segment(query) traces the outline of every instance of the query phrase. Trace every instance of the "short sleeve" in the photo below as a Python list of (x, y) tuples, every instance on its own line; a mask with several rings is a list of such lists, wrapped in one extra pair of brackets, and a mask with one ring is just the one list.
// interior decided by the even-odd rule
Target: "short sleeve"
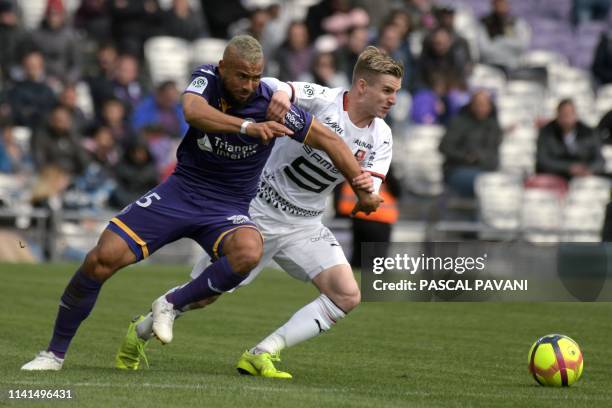
[(205, 66), (199, 68), (193, 72), (189, 84), (184, 91), (184, 93), (190, 93), (202, 96), (208, 101), (210, 101), (212, 90), (216, 87), (216, 83), (217, 77), (213, 69)]
[(392, 135), (390, 130), (386, 125), (384, 131), (380, 132), (375, 146), (362, 161), (362, 169), (370, 173), (373, 177), (375, 192), (378, 192), (383, 181), (388, 173), (392, 158)]
[(292, 138), (297, 141), (303, 143), (306, 139), (309, 133), (314, 118), (311, 114), (300, 108), (292, 104), (285, 116), (284, 125), (294, 132)]
[(298, 106), (312, 112), (315, 109), (321, 104), (326, 102), (332, 93), (331, 89), (317, 84), (305, 82), (289, 82), (289, 84), (292, 88), (294, 97), (293, 100)]

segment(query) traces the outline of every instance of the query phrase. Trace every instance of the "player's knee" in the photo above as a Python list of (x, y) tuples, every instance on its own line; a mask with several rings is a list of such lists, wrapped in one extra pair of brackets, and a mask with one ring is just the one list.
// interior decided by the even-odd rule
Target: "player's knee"
[(262, 257), (263, 251), (261, 244), (253, 240), (251, 241), (242, 243), (236, 247), (228, 257), (233, 270), (237, 273), (243, 275), (247, 274), (256, 267)]
[(101, 282), (103, 282), (112, 276), (116, 270), (120, 269), (120, 254), (105, 245), (98, 245), (90, 251), (87, 256), (84, 263), (84, 272), (92, 278)]
[(250, 248), (245, 248), (240, 250), (236, 252), (232, 258), (234, 262), (230, 262), (235, 272), (242, 275), (248, 274), (251, 270), (255, 268), (261, 259), (262, 251), (255, 247)]
[(359, 304), (361, 300), (361, 294), (359, 288), (356, 286), (349, 289), (338, 291), (329, 296), (334, 303), (343, 311), (346, 313), (348, 313), (355, 309)]

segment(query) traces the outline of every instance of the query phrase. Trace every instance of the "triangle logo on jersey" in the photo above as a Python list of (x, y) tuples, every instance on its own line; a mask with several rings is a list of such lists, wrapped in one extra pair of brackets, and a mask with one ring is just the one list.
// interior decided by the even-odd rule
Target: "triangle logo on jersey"
[(199, 148), (204, 151), (213, 152), (213, 149), (209, 139), (207, 135), (205, 135), (201, 138), (197, 139), (197, 143)]

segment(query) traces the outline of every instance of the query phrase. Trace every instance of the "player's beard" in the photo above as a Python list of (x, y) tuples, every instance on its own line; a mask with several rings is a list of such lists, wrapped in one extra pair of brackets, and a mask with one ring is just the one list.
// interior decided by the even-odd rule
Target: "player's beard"
[(254, 92), (250, 94), (248, 98), (247, 98), (242, 102), (236, 99), (233, 94), (229, 90), (225, 83), (225, 81), (222, 81), (222, 85), (224, 93), (229, 104), (234, 107), (241, 107), (247, 104), (253, 96)]

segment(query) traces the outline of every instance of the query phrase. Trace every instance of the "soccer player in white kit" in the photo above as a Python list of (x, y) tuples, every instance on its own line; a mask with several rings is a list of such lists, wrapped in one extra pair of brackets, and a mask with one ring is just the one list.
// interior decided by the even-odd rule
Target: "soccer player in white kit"
[[(237, 366), (240, 373), (275, 378), (291, 378), (290, 374), (276, 369), (273, 364), (281, 350), (326, 332), (340, 319), (344, 317), (360, 303), (360, 292), (349, 263), (333, 234), (321, 221), (328, 195), (345, 180), (324, 152), (284, 139), (278, 140), (263, 172), (257, 197), (251, 202), (249, 213), (265, 238), (264, 253), (260, 263), (239, 286), (251, 283), (272, 259), (290, 275), (298, 279), (313, 282), (321, 294), (315, 300), (300, 309), (283, 325), (241, 356)], [(295, 82), (286, 84), (272, 78), (263, 78), (264, 82), (276, 91), (269, 108), (270, 119), (281, 119), (292, 102), (312, 114), (346, 141), (364, 171), (364, 176), (355, 183), (367, 184), (377, 193), (390, 166), (392, 154), (392, 132), (383, 119), (395, 103), (403, 72), (403, 66), (375, 47), (368, 47), (359, 57), (354, 69), (351, 90), (329, 88), (309, 83)], [(156, 329), (155, 312), (153, 307), (153, 315), (142, 316), (131, 325), (116, 358), (117, 368), (138, 369), (145, 344)], [(190, 277), (196, 278), (211, 261), (206, 254), (194, 267)], [(190, 305), (185, 311), (205, 306), (215, 300), (208, 299), (201, 304)], [(162, 316), (161, 324), (165, 324), (166, 316)]]

